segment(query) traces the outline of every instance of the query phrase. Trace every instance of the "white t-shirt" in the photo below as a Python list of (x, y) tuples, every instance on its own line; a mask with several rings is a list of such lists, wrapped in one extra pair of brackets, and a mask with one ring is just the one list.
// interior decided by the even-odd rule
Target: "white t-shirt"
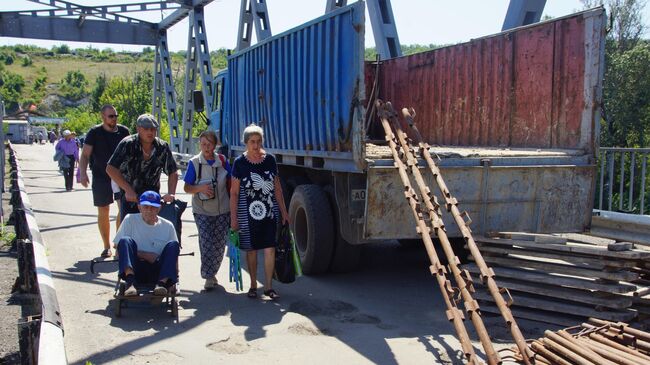
[(157, 222), (153, 225), (147, 224), (143, 219), (140, 213), (134, 213), (126, 216), (122, 222), (113, 241), (116, 245), (121, 238), (128, 237), (132, 238), (136, 243), (138, 247), (138, 251), (155, 253), (159, 256), (168, 242), (173, 241), (178, 241), (175, 229), (172, 223), (164, 218), (158, 217)]

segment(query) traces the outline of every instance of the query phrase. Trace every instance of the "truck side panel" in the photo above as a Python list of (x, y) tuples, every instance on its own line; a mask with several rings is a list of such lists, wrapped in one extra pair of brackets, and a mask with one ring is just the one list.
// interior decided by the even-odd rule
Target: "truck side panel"
[[(477, 235), (492, 231), (518, 231), (543, 233), (562, 232), (580, 232), (586, 230), (590, 224), (592, 204), (591, 193), (595, 172), (593, 165), (519, 165), (515, 162), (500, 166), (463, 166), (447, 160), (447, 164), (440, 169), (451, 192), (460, 202), (460, 208), (467, 211), (472, 219), (471, 228)], [(401, 193), (402, 184), (394, 168), (369, 168), (368, 181), (367, 206), (364, 234), (365, 239), (387, 239), (418, 238), (411, 212)], [(449, 237), (461, 237), (460, 231), (451, 216), (443, 208), (443, 217)], [(441, 202), (435, 182), (431, 174), (423, 171), (426, 181)], [(399, 222), (391, 225), (385, 222)]]
[[(414, 107), (418, 115), (416, 123), (427, 142), (441, 145), (581, 149), (588, 153), (594, 153), (594, 132), (597, 127), (599, 115), (597, 109), (601, 79), (602, 67), (602, 43), (605, 17), (603, 9), (596, 9), (456, 45), (385, 61), (380, 64), (378, 86), (379, 98), (391, 102), (396, 107)], [(368, 89), (373, 88), (375, 65), (369, 62), (366, 71), (366, 82)]]
[(346, 7), (269, 39), (231, 56), (228, 61), (229, 95), (229, 121), (223, 126), (227, 142), (236, 153), (245, 149), (241, 140), (241, 131), (252, 122), (258, 123), (265, 131), (265, 147), (273, 153), (280, 156), (281, 162), (300, 165), (301, 160), (307, 167), (327, 168), (331, 159), (350, 164), (349, 170), (354, 170), (353, 147), (361, 144), (353, 138), (361, 138), (355, 118), (361, 118), (360, 101), (364, 94), (363, 77), (364, 33), (364, 2), (359, 2)]

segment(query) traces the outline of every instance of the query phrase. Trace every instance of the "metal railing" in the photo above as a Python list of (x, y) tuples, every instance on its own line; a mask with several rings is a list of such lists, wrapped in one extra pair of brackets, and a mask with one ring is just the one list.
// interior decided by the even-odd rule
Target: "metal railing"
[(642, 215), (650, 212), (650, 188), (648, 188), (648, 160), (650, 156), (650, 148), (630, 148), (600, 147), (598, 161), (599, 174), (597, 182), (597, 189), (595, 206), (600, 210), (616, 211)]

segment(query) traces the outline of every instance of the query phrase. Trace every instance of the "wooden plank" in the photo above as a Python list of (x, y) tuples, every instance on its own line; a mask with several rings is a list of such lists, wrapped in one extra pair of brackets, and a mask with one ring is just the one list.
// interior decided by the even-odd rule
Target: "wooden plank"
[(524, 282), (512, 279), (499, 278), (498, 283), (500, 286), (505, 287), (512, 291), (518, 292), (522, 292), (562, 299), (599, 306), (616, 309), (623, 309), (631, 307), (633, 302), (632, 297), (618, 296), (603, 297), (602, 293), (584, 290), (563, 287), (555, 285), (544, 284), (529, 282)]
[[(584, 277), (589, 278), (597, 278), (618, 281), (631, 281), (639, 279), (639, 275), (635, 273), (627, 271), (611, 272), (605, 271), (591, 270), (584, 268), (579, 268), (555, 263), (534, 261), (514, 258), (500, 257), (484, 256), (483, 258), (487, 263), (514, 268), (527, 268), (538, 269), (548, 273), (553, 273)], [(474, 259), (470, 256), (470, 260)]]
[(574, 233), (561, 233), (557, 234), (553, 234), (556, 236), (565, 238), (569, 241), (572, 242), (588, 244), (602, 246), (606, 246), (610, 243), (615, 242), (615, 240), (599, 237), (591, 236), (586, 234)]
[(532, 241), (532, 242), (545, 243), (563, 244), (567, 243), (567, 239), (565, 238), (547, 234), (528, 233), (522, 232), (492, 232), (487, 235), (492, 238), (498, 238), (519, 240)]
[(571, 252), (602, 257), (606, 257), (631, 260), (642, 260), (650, 258), (650, 251), (641, 250), (635, 249), (636, 250), (618, 252), (616, 251), (608, 251), (607, 248), (575, 243), (569, 243), (565, 245), (553, 244), (543, 244), (519, 240), (497, 239), (482, 237), (478, 237), (474, 239), (479, 243), (483, 243), (510, 246), (517, 246), (530, 248), (539, 250), (543, 250), (565, 252)]
[[(556, 275), (549, 274), (533, 270), (512, 269), (496, 267), (492, 269), (498, 277), (494, 278), (499, 282), (499, 277), (509, 278), (555, 285), (574, 288), (600, 291), (609, 293), (620, 294), (635, 291), (637, 286), (620, 283), (600, 283), (589, 279)], [(462, 266), (472, 273), (479, 274), (479, 269), (473, 264)]]
[[(511, 307), (511, 312), (515, 318), (522, 319), (531, 320), (544, 323), (548, 323), (565, 327), (570, 327), (578, 325), (584, 321), (584, 317), (572, 316), (551, 312), (547, 312), (540, 310), (533, 310), (522, 307)], [(487, 301), (482, 301), (480, 304), (480, 308), (482, 312), (500, 315), (500, 311), (496, 305), (494, 305)]]
[[(620, 321), (627, 322), (635, 318), (637, 314), (635, 311), (625, 310), (598, 311), (588, 306), (563, 303), (557, 301), (521, 294), (514, 297), (514, 306), (523, 307), (554, 312), (579, 316), (584, 317), (593, 317), (613, 321)], [(488, 294), (482, 291), (478, 291), (472, 296), (476, 299), (493, 302), (493, 298)]]
[(594, 268), (601, 269), (608, 267), (617, 268), (633, 268), (637, 265), (635, 261), (621, 260), (614, 260), (602, 258), (593, 258), (563, 253), (555, 253), (540, 251), (535, 251), (519, 248), (506, 248), (487, 246), (481, 246), (480, 251), (483, 253), (492, 253), (525, 256), (547, 258), (557, 260), (561, 260), (573, 265), (580, 266), (582, 265)]

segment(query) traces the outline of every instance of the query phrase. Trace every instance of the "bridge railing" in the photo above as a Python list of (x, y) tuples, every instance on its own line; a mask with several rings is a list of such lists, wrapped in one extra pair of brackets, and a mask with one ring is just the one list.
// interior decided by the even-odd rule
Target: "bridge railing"
[(648, 163), (650, 156), (650, 148), (632, 148), (600, 147), (598, 161), (598, 174), (595, 207), (600, 210), (613, 211), (635, 214), (650, 214), (650, 181)]

